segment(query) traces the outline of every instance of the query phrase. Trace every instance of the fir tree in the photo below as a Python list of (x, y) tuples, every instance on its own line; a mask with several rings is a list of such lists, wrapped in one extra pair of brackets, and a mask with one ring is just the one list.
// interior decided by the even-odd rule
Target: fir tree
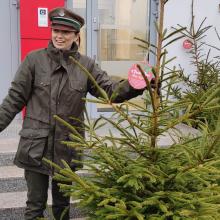
[[(213, 46), (205, 43), (205, 39), (210, 29), (213, 28), (211, 25), (205, 26), (206, 19), (205, 17), (198, 27), (197, 29), (195, 26), (195, 20), (196, 18), (194, 14), (194, 0), (192, 0), (191, 13), (191, 23), (189, 28), (184, 29), (181, 33), (185, 38), (189, 39), (192, 44), (192, 48), (188, 52), (191, 57), (191, 70), (194, 71), (195, 69), (195, 74), (189, 73), (185, 74), (183, 69), (180, 64), (180, 70), (177, 72), (179, 76), (186, 88), (184, 92), (176, 85), (173, 89), (180, 92), (175, 93), (177, 98), (181, 99), (181, 96), (186, 94), (199, 96), (205, 93), (207, 89), (211, 87), (220, 81), (220, 66), (219, 57), (210, 58), (211, 49), (218, 49), (218, 45)], [(210, 130), (215, 128), (216, 121), (220, 113), (219, 109), (211, 112), (213, 114), (202, 112), (193, 117), (194, 121), (192, 124), (194, 127), (198, 127), (200, 122), (203, 122), (209, 125)], [(184, 27), (178, 24), (179, 28), (183, 28)], [(217, 30), (215, 29), (217, 35), (220, 40)], [(206, 52), (208, 49), (208, 53)], [(220, 94), (217, 95), (220, 96)]]
[[(56, 168), (57, 172), (54, 178), (62, 181), (73, 182), (74, 185), (60, 184), (60, 188), (64, 193), (80, 200), (79, 205), (84, 208), (89, 219), (100, 220), (108, 219), (127, 220), (154, 220), (211, 219), (220, 219), (220, 173), (219, 169), (220, 165), (220, 116), (216, 122), (213, 131), (205, 124), (200, 122), (200, 132), (195, 136), (190, 135), (185, 136), (175, 127), (181, 123), (190, 123), (193, 117), (203, 112), (209, 113), (220, 108), (218, 94), (220, 90), (220, 83), (208, 88), (200, 96), (192, 93), (182, 97), (178, 100), (170, 98), (173, 94), (172, 87), (178, 79), (177, 71), (166, 68), (167, 63), (172, 61), (166, 59), (166, 46), (180, 38), (177, 34), (183, 31), (183, 27), (170, 33), (164, 30), (163, 23), (164, 6), (167, 0), (160, 0), (160, 17), (157, 24), (158, 40), (157, 45), (151, 45), (142, 39), (143, 46), (150, 51), (155, 47), (156, 64), (153, 68), (155, 79), (155, 89), (151, 88), (151, 84), (145, 76), (141, 67), (138, 66), (149, 87), (144, 96), (147, 106), (143, 107), (128, 101), (118, 106), (111, 102), (118, 91), (110, 97), (100, 88), (87, 70), (72, 58), (73, 63), (78, 65), (93, 82), (100, 92), (100, 100), (86, 100), (111, 105), (115, 112), (114, 118), (108, 118), (102, 117), (94, 121), (89, 120), (84, 124), (88, 135), (87, 140), (79, 135), (76, 128), (56, 116), (57, 121), (69, 127), (71, 132), (70, 137), (71, 141), (63, 142), (67, 147), (71, 147), (77, 150), (84, 150), (83, 155), (86, 159), (82, 162), (89, 175), (84, 177), (80, 177), (70, 169), (67, 163), (63, 160), (64, 169), (48, 161), (46, 161)], [(159, 138), (172, 130), (173, 145), (161, 148), (158, 143)], [(104, 127), (107, 122), (118, 131), (119, 136), (113, 136), (111, 130), (107, 131), (105, 135), (101, 135), (97, 132)], [(129, 111), (130, 106), (137, 109), (134, 113)], [(160, 85), (162, 85), (162, 92), (160, 92)], [(113, 119), (117, 116), (117, 120)]]

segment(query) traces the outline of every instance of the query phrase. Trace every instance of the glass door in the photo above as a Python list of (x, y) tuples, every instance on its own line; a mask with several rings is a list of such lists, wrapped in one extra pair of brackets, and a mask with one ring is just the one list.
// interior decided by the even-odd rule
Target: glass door
[[(86, 21), (86, 24), (82, 30), (80, 51), (85, 54), (96, 60), (100, 67), (108, 73), (112, 77), (116, 79), (119, 78), (127, 78), (128, 71), (132, 64), (136, 63), (143, 60), (145, 56), (145, 52), (142, 48), (138, 46), (139, 42), (133, 38), (136, 37), (147, 40), (149, 33), (149, 0), (80, 0), (71, 0), (68, 7), (72, 7), (74, 11), (84, 17)], [(112, 109), (106, 105), (97, 105), (88, 103), (88, 109), (91, 118), (97, 118), (101, 114), (105, 114), (107, 116), (112, 114)], [(132, 100), (135, 102), (142, 102), (141, 98), (139, 97)]]
[[(97, 52), (97, 61), (102, 69), (107, 71), (110, 76), (114, 78), (127, 78), (128, 71), (132, 64), (136, 63), (143, 60), (146, 52), (140, 47), (137, 45), (141, 43), (133, 38), (137, 37), (141, 39), (147, 40), (148, 36), (149, 29), (148, 25), (149, 21), (148, 16), (148, 7), (149, 3), (148, 0), (98, 0), (97, 10), (99, 21), (99, 32), (97, 38), (98, 43)], [(97, 113), (103, 114), (104, 113), (111, 112), (112, 110), (109, 106), (105, 105), (97, 105)], [(140, 96), (131, 101), (138, 103), (144, 103), (143, 102)]]

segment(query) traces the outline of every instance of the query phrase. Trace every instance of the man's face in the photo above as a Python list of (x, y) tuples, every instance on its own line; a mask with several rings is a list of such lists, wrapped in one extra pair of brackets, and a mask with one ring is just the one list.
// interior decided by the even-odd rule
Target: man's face
[(69, 50), (71, 47), (74, 41), (77, 41), (79, 37), (79, 34), (74, 32), (74, 31), (59, 30), (59, 29), (52, 28), (52, 40), (54, 47), (60, 49), (65, 50)]

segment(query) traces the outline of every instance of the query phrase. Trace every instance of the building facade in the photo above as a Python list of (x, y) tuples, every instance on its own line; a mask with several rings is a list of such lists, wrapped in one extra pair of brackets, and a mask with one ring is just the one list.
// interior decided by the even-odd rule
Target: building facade
[[(4, 34), (0, 37), (2, 38), (1, 51), (5, 51), (0, 56), (0, 64), (2, 72), (0, 83), (1, 88), (0, 95), (0, 102), (4, 98), (19, 64), (30, 50), (46, 47), (50, 38), (50, 31), (49, 22), (47, 16), (50, 9), (55, 7), (64, 6), (73, 10), (85, 18), (86, 23), (81, 32), (81, 43), (80, 51), (95, 59), (99, 65), (111, 75), (122, 77), (127, 77), (128, 70), (132, 64), (142, 59), (145, 55), (143, 49), (138, 47), (138, 43), (133, 37), (137, 37), (145, 40), (150, 38), (150, 8), (153, 1), (156, 6), (156, 1), (142, 0), (75, 0), (23, 0), (5, 0), (0, 2), (0, 7), (4, 13), (1, 20), (1, 25), (4, 30)], [(105, 106), (97, 106), (88, 104), (91, 117), (97, 117), (99, 111), (102, 112), (108, 111)]]
[[(4, 0), (0, 2), (0, 7), (2, 12), (0, 16), (0, 24), (2, 28), (0, 39), (1, 40), (0, 67), (1, 72), (0, 77), (0, 102), (4, 98), (20, 62), (21, 62), (30, 50), (46, 47), (50, 38), (50, 29), (47, 15), (49, 10), (55, 7), (64, 6), (73, 10), (85, 18), (86, 23), (81, 32), (81, 43), (80, 51), (95, 59), (99, 65), (111, 75), (122, 77), (126, 78), (128, 70), (132, 64), (144, 59), (145, 53), (143, 49), (138, 46), (139, 42), (133, 38), (136, 37), (156, 43), (156, 32), (154, 24), (155, 20), (158, 16), (158, 8), (159, 0), (57, 0)], [(190, 24), (191, 8), (191, 0), (186, 0), (182, 1), (176, 0), (169, 0), (165, 9), (165, 25), (170, 31), (177, 23), (186, 26)], [(218, 25), (220, 11), (218, 0), (195, 0), (195, 12), (197, 24), (207, 17), (206, 25), (212, 25), (218, 29)], [(177, 56), (177, 58), (172, 65), (177, 65), (182, 62), (184, 68), (188, 69), (191, 75), (190, 59), (189, 55), (182, 45), (183, 38), (169, 48), (169, 57)], [(91, 118), (97, 117), (101, 114), (108, 114), (109, 107), (92, 104), (88, 104), (89, 113)], [(219, 43), (216, 33), (212, 30), (208, 36), (208, 43), (215, 45)], [(218, 51), (214, 50), (212, 56), (218, 56)], [(150, 62), (153, 66), (154, 59), (150, 56)], [(137, 103), (141, 100), (136, 99)]]

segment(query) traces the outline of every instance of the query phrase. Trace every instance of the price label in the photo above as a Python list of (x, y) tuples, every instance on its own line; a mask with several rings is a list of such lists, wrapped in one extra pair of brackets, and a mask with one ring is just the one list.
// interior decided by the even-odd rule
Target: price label
[[(143, 89), (147, 86), (146, 83), (146, 82), (142, 75), (137, 66), (137, 64), (133, 64), (131, 68), (129, 69), (128, 74), (128, 81), (131, 86), (136, 89)], [(152, 68), (149, 64), (145, 62), (142, 66), (143, 71), (144, 69), (145, 75), (149, 81), (150, 82), (154, 77), (153, 73), (152, 72)]]

